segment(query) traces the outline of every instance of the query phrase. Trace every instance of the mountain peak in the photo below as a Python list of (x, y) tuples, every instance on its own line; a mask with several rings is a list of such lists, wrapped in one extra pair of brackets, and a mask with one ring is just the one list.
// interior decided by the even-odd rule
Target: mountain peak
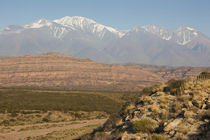
[(96, 23), (96, 22), (90, 19), (84, 17), (76, 16), (71, 17), (67, 16), (64, 17), (53, 21), (59, 24), (61, 24), (67, 26), (71, 26), (78, 25), (87, 24)]
[(187, 29), (192, 31), (196, 29), (190, 27), (186, 27)]
[(171, 40), (172, 36), (171, 35), (171, 31), (168, 30), (158, 26), (152, 25), (148, 25), (146, 26), (142, 26), (142, 28), (146, 31), (158, 36), (165, 40)]
[(142, 28), (146, 31), (151, 33), (165, 40), (170, 40), (174, 41), (180, 45), (184, 45), (190, 42), (196, 37), (198, 36), (198, 31), (197, 31), (194, 29), (190, 27), (187, 27), (181, 26), (178, 28), (174, 30), (165, 29), (154, 25), (150, 25), (148, 26), (143, 26)]
[(185, 30), (192, 31), (196, 31), (194, 28), (181, 26), (178, 28), (176, 29), (179, 30)]
[(54, 23), (60, 24), (67, 27), (72, 27), (70, 28), (84, 31), (89, 32), (96, 34), (98, 34), (100, 38), (104, 38), (103, 37), (106, 33), (104, 32), (108, 31), (111, 32), (120, 37), (124, 35), (122, 32), (110, 27), (100, 24), (95, 21), (84, 17), (76, 16), (71, 17), (67, 16), (64, 17), (53, 21), (56, 22)]
[(53, 24), (52, 21), (48, 20), (44, 18), (40, 19), (36, 21), (29, 24), (27, 24), (23, 27), (28, 28), (40, 28), (44, 26), (51, 26)]

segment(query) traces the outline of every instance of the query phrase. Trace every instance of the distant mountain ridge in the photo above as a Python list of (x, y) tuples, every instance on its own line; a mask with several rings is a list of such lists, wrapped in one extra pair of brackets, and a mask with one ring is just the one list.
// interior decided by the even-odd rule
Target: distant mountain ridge
[(0, 57), (9, 56), (18, 56), (51, 52), (56, 52), (69, 54), (73, 56), (80, 57), (89, 58), (96, 61), (104, 63), (129, 63), (176, 66), (210, 66), (210, 39), (198, 30), (188, 27), (183, 27), (173, 30), (165, 29), (154, 25), (138, 27), (125, 31), (120, 30), (100, 24), (93, 20), (83, 17), (76, 16), (72, 17), (67, 16), (60, 19), (53, 20), (41, 19), (23, 26), (10, 25), (2, 30), (0, 30)]

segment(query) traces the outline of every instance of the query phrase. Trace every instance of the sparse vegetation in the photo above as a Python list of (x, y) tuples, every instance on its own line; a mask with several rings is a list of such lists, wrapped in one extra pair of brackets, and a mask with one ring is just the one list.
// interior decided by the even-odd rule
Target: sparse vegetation
[(164, 92), (170, 92), (170, 94), (175, 95), (179, 95), (183, 94), (184, 90), (185, 82), (185, 80), (170, 80), (168, 83), (168, 87), (167, 85), (164, 89)]
[(86, 126), (79, 128), (69, 129), (62, 131), (55, 131), (51, 133), (49, 133), (45, 136), (41, 136), (33, 138), (34, 139), (38, 140), (49, 139), (68, 139), (66, 138), (71, 137), (77, 135), (82, 132), (84, 133), (88, 133), (88, 132), (92, 131), (92, 129), (96, 128), (100, 125), (88, 125), (90, 126)]
[(153, 134), (147, 138), (149, 139), (147, 140), (168, 140), (169, 138), (163, 135), (154, 133), (155, 134)]
[(34, 90), (14, 89), (0, 89), (0, 113), (5, 113), (5, 111), (12, 114), (10, 115), (16, 117), (17, 113), (21, 112), (25, 114), (28, 113), (33, 113), (29, 111), (23, 111), (25, 110), (48, 111), (52, 110), (59, 111), (90, 111), (88, 112), (95, 111), (103, 111), (108, 113), (109, 114), (117, 112), (125, 101), (127, 99), (123, 98), (125, 95), (130, 93), (125, 93), (103, 92), (96, 92), (74, 91), (60, 91), (38, 90)]
[(140, 132), (149, 133), (153, 131), (157, 126), (158, 125), (154, 122), (155, 121), (150, 119), (150, 118), (144, 118), (138, 121), (134, 121), (133, 123), (133, 127), (136, 132)]
[[(210, 81), (206, 76), (201, 78), (195, 78), (184, 80), (172, 80), (164, 84), (160, 85), (160, 87), (155, 87), (147, 88), (141, 92), (146, 94), (141, 95), (135, 100), (123, 106), (122, 110), (120, 112), (121, 117), (120, 122), (110, 125), (114, 127), (106, 130), (104, 129), (99, 131), (105, 131), (116, 139), (143, 139), (154, 140), (177, 139), (209, 139), (209, 130), (210, 114), (209, 107), (210, 103), (209, 101), (210, 85)], [(207, 75), (204, 73), (200, 75)]]

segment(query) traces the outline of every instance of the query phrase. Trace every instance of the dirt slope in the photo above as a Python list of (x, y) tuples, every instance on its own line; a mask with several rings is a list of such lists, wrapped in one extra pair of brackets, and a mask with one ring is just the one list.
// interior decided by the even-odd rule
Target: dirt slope
[(48, 53), (48, 54), (29, 56), (8, 58), (4, 59), (0, 59), (0, 87), (31, 87), (38, 88), (61, 89), (84, 90), (110, 90), (137, 91), (148, 85), (155, 84), (163, 81), (163, 78), (152, 72), (148, 71), (136, 66), (131, 66), (109, 65), (97, 63), (88, 59), (75, 58), (68, 55), (64, 55), (56, 53)]
[(202, 68), (161, 68), (162, 67), (154, 68), (150, 68), (134, 65), (130, 65), (125, 66), (119, 65), (111, 65), (103, 64), (92, 61), (89, 59), (75, 58), (70, 56), (57, 53), (47, 53), (49, 54), (36, 55), (19, 57), (15, 57), (0, 59), (0, 87), (21, 87), (57, 89), (80, 90), (95, 90), (118, 91), (139, 91), (144, 87), (160, 83), (173, 78), (179, 79), (188, 76), (194, 76), (199, 74), (204, 69)]

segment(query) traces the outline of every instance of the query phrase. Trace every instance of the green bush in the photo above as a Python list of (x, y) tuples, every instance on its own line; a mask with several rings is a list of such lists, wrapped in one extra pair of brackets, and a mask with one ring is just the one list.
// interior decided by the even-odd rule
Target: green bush
[(169, 92), (173, 95), (182, 95), (184, 90), (185, 80), (172, 80), (168, 81), (168, 86), (164, 88), (163, 92), (164, 91), (165, 92)]
[(210, 79), (210, 72), (204, 72), (200, 73), (200, 75), (196, 78), (201, 79)]
[(133, 122), (133, 127), (136, 132), (150, 133), (151, 132), (156, 128), (157, 124), (152, 120), (148, 118), (144, 118), (138, 121)]

